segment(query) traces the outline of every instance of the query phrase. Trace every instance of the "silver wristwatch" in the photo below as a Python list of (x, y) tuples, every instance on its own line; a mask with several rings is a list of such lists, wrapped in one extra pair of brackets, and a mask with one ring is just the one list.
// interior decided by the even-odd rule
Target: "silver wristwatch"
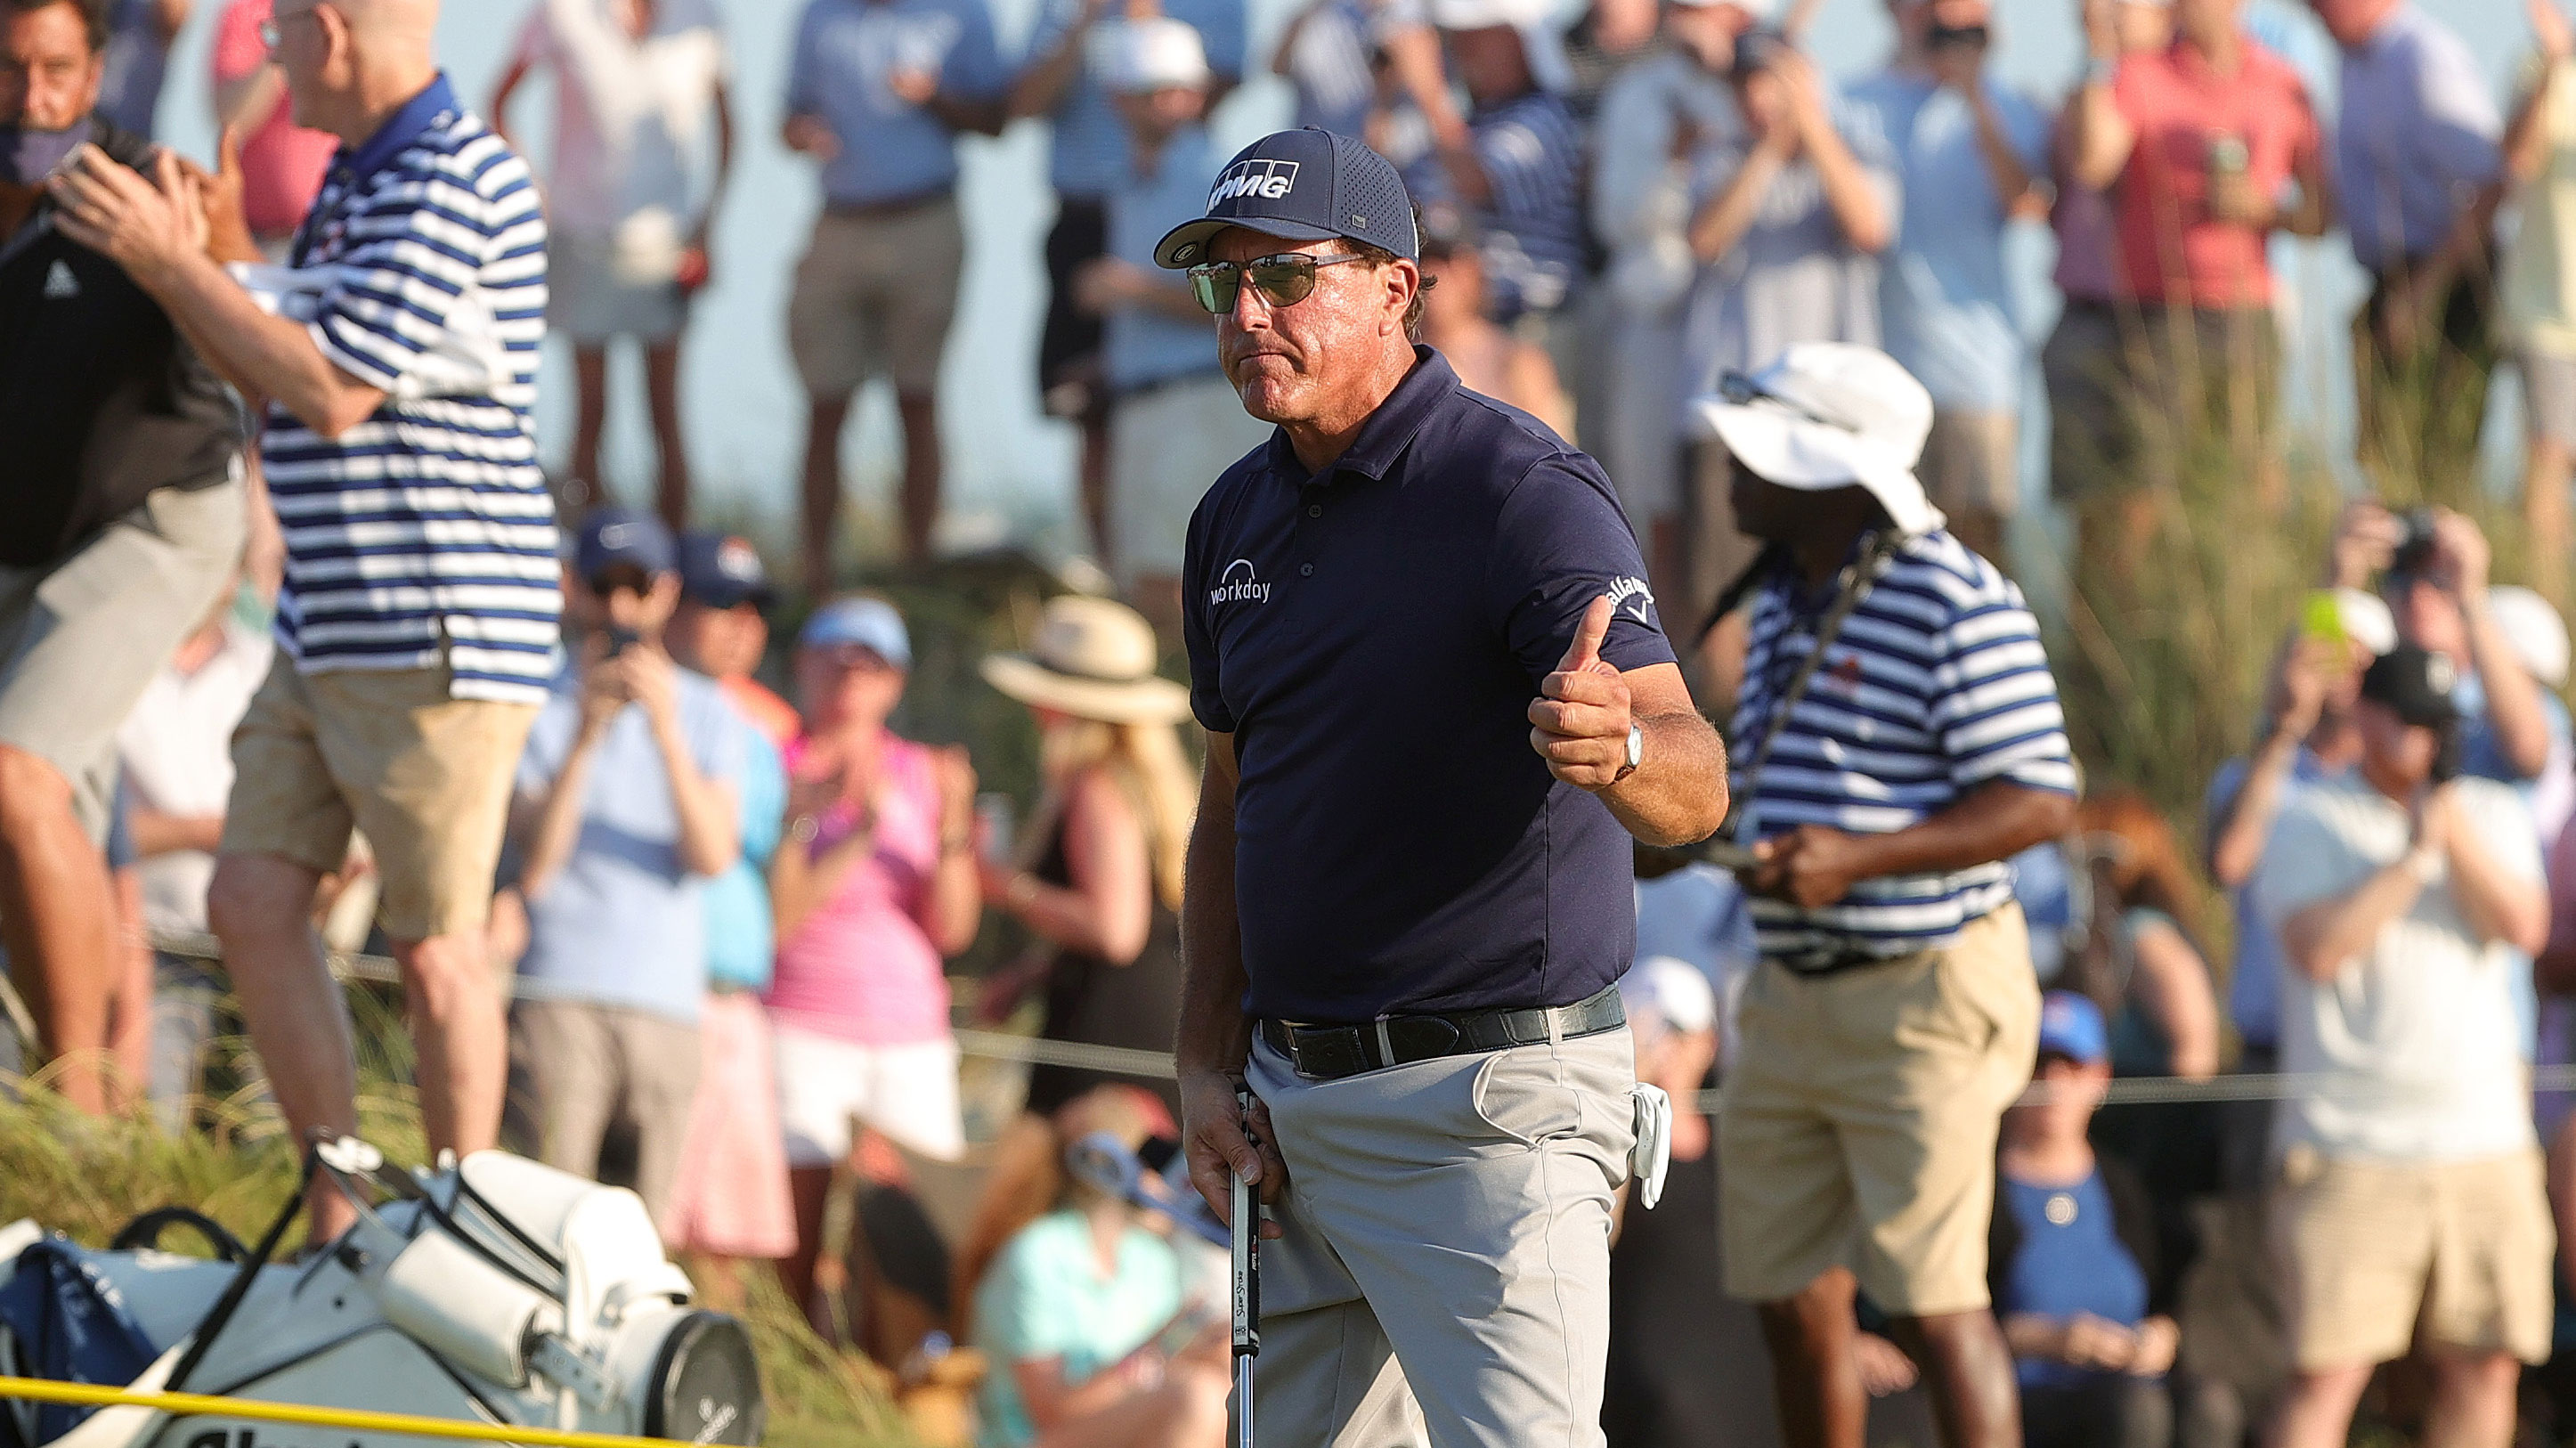
[(1637, 769), (1642, 763), (1645, 737), (1641, 726), (1633, 721), (1628, 732), (1625, 762), (1612, 780), (1613, 785), (1620, 782)]

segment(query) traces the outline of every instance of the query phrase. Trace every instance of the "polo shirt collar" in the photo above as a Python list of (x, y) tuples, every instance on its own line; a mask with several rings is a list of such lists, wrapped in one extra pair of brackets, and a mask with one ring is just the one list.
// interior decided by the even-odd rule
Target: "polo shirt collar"
[[(1460, 389), (1459, 381), (1448, 361), (1429, 345), (1415, 343), (1416, 364), (1368, 418), (1350, 448), (1311, 480), (1324, 484), (1345, 471), (1380, 481), (1402, 456), (1431, 414)], [(1275, 432), (1268, 453), (1272, 468), (1290, 478), (1308, 478), (1283, 428)]]
[(344, 165), (354, 176), (366, 177), (382, 169), (442, 116), (460, 109), (445, 71), (437, 73), (430, 84), (390, 116), (371, 137), (353, 151), (343, 146)]

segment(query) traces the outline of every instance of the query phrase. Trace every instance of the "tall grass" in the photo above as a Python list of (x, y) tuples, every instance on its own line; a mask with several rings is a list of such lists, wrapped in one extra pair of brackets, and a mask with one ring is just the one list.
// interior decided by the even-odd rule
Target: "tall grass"
[[(2087, 513), (2051, 646), (2077, 751), (2096, 780), (2134, 786), (2186, 826), (2196, 822), (2207, 782), (2226, 759), (2247, 750), (2263, 719), (2265, 684), (2277, 650), (2300, 616), (2304, 596), (2324, 583), (2326, 552), (2346, 493), (2314, 441), (2285, 431), (2272, 408), (2251, 396), (2242, 369), (2207, 363), (2140, 422), (2130, 490)], [(2472, 468), (2420, 458), (2409, 446), (2454, 401), (2424, 394), (2428, 379), (2383, 378), (2374, 390), (2390, 446), (2372, 459), (2371, 491), (2391, 509), (2438, 503), (2475, 517), (2493, 545), (2495, 582), (2527, 576), (2517, 510), (2472, 483)]]

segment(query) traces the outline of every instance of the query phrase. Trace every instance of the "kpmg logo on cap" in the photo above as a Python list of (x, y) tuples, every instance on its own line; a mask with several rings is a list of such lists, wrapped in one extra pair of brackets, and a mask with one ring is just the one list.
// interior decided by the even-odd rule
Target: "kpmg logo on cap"
[(1219, 179), (1211, 193), (1207, 205), (1210, 211), (1229, 201), (1248, 196), (1271, 200), (1283, 199), (1290, 194), (1300, 167), (1299, 162), (1262, 159), (1248, 159), (1231, 166)]

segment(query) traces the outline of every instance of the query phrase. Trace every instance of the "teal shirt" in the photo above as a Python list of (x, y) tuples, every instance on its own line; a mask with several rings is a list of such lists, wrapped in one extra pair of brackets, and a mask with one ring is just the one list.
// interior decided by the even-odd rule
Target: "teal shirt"
[(1037, 1437), (1017, 1387), (1014, 1365), (1061, 1356), (1068, 1383), (1078, 1385), (1142, 1345), (1177, 1314), (1183, 1302), (1179, 1258), (1165, 1241), (1139, 1227), (1129, 1226), (1119, 1247), (1115, 1272), (1102, 1276), (1088, 1219), (1076, 1210), (1059, 1210), (1032, 1223), (1011, 1240), (989, 1270), (976, 1295), (977, 1345), (992, 1364), (984, 1382), (981, 1442), (985, 1448), (1018, 1448)]
[(714, 987), (759, 992), (770, 984), (774, 963), (771, 908), (766, 872), (781, 838), (788, 785), (780, 753), (766, 735), (746, 721), (743, 730), (743, 772), (741, 780), (740, 856), (731, 870), (707, 883), (702, 894), (709, 982)]

